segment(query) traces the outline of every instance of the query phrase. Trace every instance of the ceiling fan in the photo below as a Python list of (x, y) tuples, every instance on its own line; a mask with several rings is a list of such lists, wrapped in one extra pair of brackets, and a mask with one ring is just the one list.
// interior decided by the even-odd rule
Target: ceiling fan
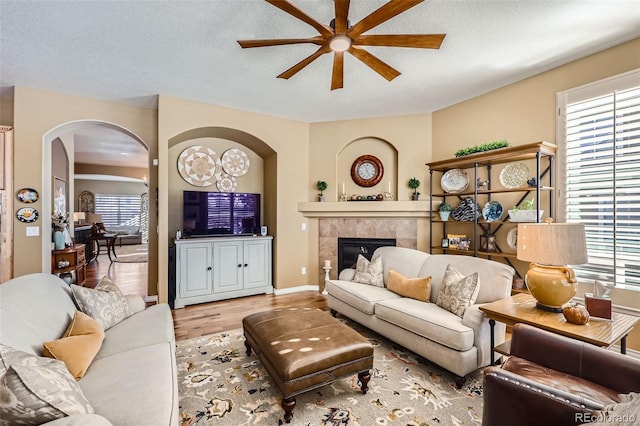
[(335, 18), (330, 25), (322, 24), (311, 17), (287, 0), (264, 0), (272, 5), (315, 28), (321, 35), (309, 38), (253, 40), (239, 40), (238, 42), (242, 48), (248, 48), (307, 43), (315, 44), (320, 46), (317, 51), (277, 76), (278, 78), (289, 79), (316, 59), (322, 55), (330, 52), (334, 53), (331, 90), (343, 88), (344, 52), (348, 52), (368, 66), (383, 77), (390, 81), (402, 74), (361, 47), (366, 46), (403, 47), (439, 49), (446, 34), (432, 34), (422, 35), (416, 34), (362, 35), (367, 31), (420, 3), (425, 0), (390, 0), (354, 25), (349, 27), (348, 15), (350, 0), (334, 0), (335, 6)]

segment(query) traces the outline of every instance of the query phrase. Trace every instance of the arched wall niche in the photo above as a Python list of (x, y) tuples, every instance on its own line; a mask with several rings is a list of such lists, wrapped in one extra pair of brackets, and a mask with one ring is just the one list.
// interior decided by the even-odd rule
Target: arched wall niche
[[(168, 233), (167, 238), (170, 246), (176, 230), (182, 229), (182, 191), (188, 188), (192, 190), (208, 190), (217, 191), (215, 184), (207, 187), (200, 187), (192, 186), (182, 180), (177, 170), (177, 159), (183, 149), (191, 145), (202, 145), (210, 147), (219, 154), (223, 152), (213, 146), (223, 146), (232, 147), (236, 144), (241, 147), (245, 147), (259, 157), (262, 171), (260, 176), (254, 178), (254, 182), (248, 186), (246, 191), (242, 189), (242, 177), (238, 178), (239, 183), (238, 192), (254, 192), (260, 184), (262, 196), (262, 220), (264, 225), (268, 226), (269, 234), (276, 235), (277, 199), (277, 153), (264, 141), (244, 131), (225, 127), (202, 127), (185, 131), (173, 137), (168, 140), (169, 162), (169, 190), (168, 199), (170, 208), (168, 213)], [(274, 246), (274, 268), (277, 264), (275, 257), (276, 250)], [(258, 177), (262, 180), (258, 185), (255, 181)]]
[[(353, 140), (347, 143), (341, 148), (337, 154), (337, 167), (338, 197), (342, 191), (342, 184), (344, 183), (347, 194), (366, 195), (382, 194), (388, 191), (395, 195), (397, 192), (397, 178), (398, 150), (392, 143), (384, 139), (376, 137), (362, 137)], [(373, 155), (382, 161), (384, 172), (381, 182), (374, 186), (366, 188), (358, 186), (351, 178), (351, 167), (354, 161), (361, 155)]]
[[(138, 135), (126, 128), (117, 124), (100, 120), (79, 120), (63, 123), (44, 133), (42, 137), (42, 167), (41, 202), (40, 211), (42, 220), (41, 257), (42, 272), (50, 273), (51, 263), (51, 240), (50, 236), (52, 207), (52, 182), (54, 176), (59, 177), (64, 167), (67, 183), (67, 210), (73, 213), (75, 205), (74, 177), (75, 173), (74, 162), (74, 133), (82, 129), (95, 126), (106, 127), (126, 134), (149, 151), (149, 146)], [(59, 153), (62, 146), (66, 158), (66, 166), (61, 165)], [(150, 260), (148, 264), (149, 271), (157, 269), (157, 264), (152, 260), (154, 256), (149, 256)], [(157, 241), (149, 241), (150, 254), (155, 249), (157, 253)], [(150, 224), (149, 228), (155, 227), (156, 223)], [(149, 217), (156, 217), (155, 213)]]

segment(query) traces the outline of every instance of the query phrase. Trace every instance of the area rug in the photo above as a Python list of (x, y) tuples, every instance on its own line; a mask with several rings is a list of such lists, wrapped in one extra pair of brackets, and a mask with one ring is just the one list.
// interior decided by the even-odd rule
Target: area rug
[[(356, 426), (385, 425), (419, 426), (436, 425), (481, 425), (482, 405), (482, 374), (480, 369), (468, 377), (462, 389), (456, 389), (453, 375), (378, 335), (348, 320), (340, 319), (357, 330), (374, 345), (374, 367), (367, 394), (361, 394), (357, 375), (337, 381), (333, 384), (297, 396), (291, 425)], [(284, 425), (283, 410), (280, 405), (281, 394), (255, 355), (246, 356), (242, 329), (177, 342), (177, 353), (180, 421), (182, 425)]]
[(136, 245), (125, 245), (120, 247), (118, 246), (115, 247), (117, 258), (113, 257), (112, 258), (114, 262), (123, 263), (141, 263), (148, 262), (148, 244), (138, 244)]

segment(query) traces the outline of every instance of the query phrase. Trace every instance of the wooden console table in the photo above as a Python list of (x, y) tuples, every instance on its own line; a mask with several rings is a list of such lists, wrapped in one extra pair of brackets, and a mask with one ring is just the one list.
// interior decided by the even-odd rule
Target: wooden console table
[(504, 323), (508, 326), (512, 326), (516, 323), (523, 323), (555, 333), (602, 347), (610, 347), (620, 340), (621, 353), (626, 354), (626, 337), (640, 319), (636, 317), (614, 312), (612, 314), (612, 320), (601, 320), (593, 318), (585, 325), (572, 324), (567, 322), (562, 313), (554, 313), (541, 310), (535, 307), (537, 301), (530, 294), (522, 293), (500, 300), (479, 307), (487, 315), (491, 329), (491, 363), (495, 364), (494, 352), (496, 351), (505, 355), (510, 353), (510, 340), (496, 348), (494, 334), (495, 320)]
[[(84, 285), (86, 278), (86, 267), (85, 244), (74, 244), (73, 246), (63, 249), (52, 251), (51, 262), (51, 270), (53, 274), (58, 275), (65, 273), (72, 273), (73, 277), (73, 283), (77, 285)], [(68, 261), (69, 265), (65, 267), (59, 268), (58, 263), (64, 260)]]

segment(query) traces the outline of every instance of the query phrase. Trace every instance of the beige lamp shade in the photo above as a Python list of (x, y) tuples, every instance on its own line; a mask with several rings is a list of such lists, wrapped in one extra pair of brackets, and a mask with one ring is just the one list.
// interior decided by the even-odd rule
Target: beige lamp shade
[(518, 225), (517, 259), (545, 265), (554, 265), (559, 266), (585, 264), (588, 260), (584, 225), (579, 223), (522, 223)]
[(73, 216), (74, 220), (74, 222), (76, 222), (80, 223), (85, 220), (86, 217), (85, 212), (74, 212)]
[(537, 302), (536, 306), (541, 309), (554, 312), (562, 312), (562, 307), (575, 296), (577, 289), (577, 282), (574, 271), (565, 265), (574, 265), (586, 263), (588, 259), (587, 255), (584, 224), (575, 223), (551, 223), (551, 219), (547, 219), (547, 223), (525, 224), (518, 224), (517, 259), (532, 262), (526, 275), (525, 280), (527, 287)]
[(88, 212), (87, 214), (86, 212), (86, 218), (87, 222), (93, 224), (97, 223), (101, 223), (103, 222), (102, 215), (100, 214), (92, 213)]

